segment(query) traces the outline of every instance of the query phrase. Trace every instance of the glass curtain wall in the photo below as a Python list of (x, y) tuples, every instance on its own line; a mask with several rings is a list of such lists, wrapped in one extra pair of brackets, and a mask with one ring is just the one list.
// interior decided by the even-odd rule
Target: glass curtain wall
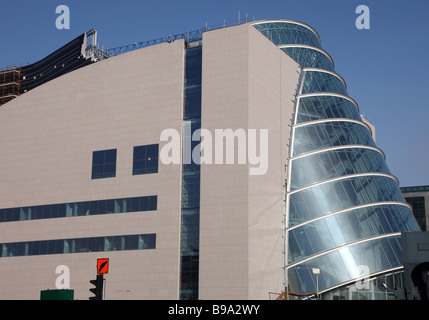
[(198, 300), (199, 261), (199, 233), (200, 193), (200, 167), (189, 153), (199, 145), (200, 141), (192, 141), (192, 134), (197, 130), (201, 128), (201, 92), (202, 70), (202, 46), (186, 48), (185, 53), (185, 76), (183, 129), (184, 135), (183, 139), (182, 180), (182, 198), (181, 239), (181, 260), (180, 283), (180, 299), (185, 300)]
[[(397, 180), (390, 172), (385, 162), (385, 155), (375, 144), (369, 126), (362, 121), (357, 103), (348, 96), (346, 82), (335, 72), (333, 60), (322, 48), (320, 38), (315, 30), (300, 22), (284, 20), (254, 22), (253, 26), (301, 66), (300, 84), (295, 106), (294, 120), (291, 132), (292, 140), (289, 152), (286, 194), (286, 238), (285, 286), (291, 293), (304, 294), (316, 292), (330, 292), (354, 283), (362, 276), (362, 269), (367, 270), (369, 274), (385, 274), (402, 268), (401, 232), (420, 230), (400, 191)], [(367, 295), (362, 291), (362, 295), (377, 299), (390, 295)], [(324, 294), (327, 299), (336, 299), (334, 294)], [(313, 269), (320, 269), (320, 274), (314, 274)], [(357, 293), (344, 296), (357, 297)]]

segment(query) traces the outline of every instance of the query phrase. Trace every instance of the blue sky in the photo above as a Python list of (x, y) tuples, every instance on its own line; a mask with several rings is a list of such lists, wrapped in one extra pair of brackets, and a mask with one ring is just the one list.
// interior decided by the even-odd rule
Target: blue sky
[[(93, 28), (97, 30), (99, 43), (109, 48), (199, 29), (206, 25), (210, 26), (236, 21), (240, 12), (241, 19), (247, 16), (250, 20), (275, 19), (291, 19), (304, 22), (315, 28), (321, 37), (323, 47), (334, 59), (336, 71), (347, 81), (349, 95), (357, 101), (362, 112), (376, 127), (377, 144), (386, 154), (388, 164), (392, 172), (400, 180), (400, 186), (429, 185), (429, 102), (424, 96), (429, 90), (429, 1), (425, 0), (394, 1), (390, 0), (268, 0), (264, 1), (224, 0), (182, 0), (138, 1), (124, 0), (120, 1), (46, 0), (2, 0), (0, 26), (2, 37), (0, 48), (0, 67), (34, 62), (46, 56), (79, 35)], [(58, 15), (54, 12), (58, 5), (67, 5), (70, 9), (70, 30), (58, 30), (54, 24)], [(357, 5), (367, 5), (370, 10), (370, 30), (358, 30), (354, 24), (359, 15), (355, 13)]]

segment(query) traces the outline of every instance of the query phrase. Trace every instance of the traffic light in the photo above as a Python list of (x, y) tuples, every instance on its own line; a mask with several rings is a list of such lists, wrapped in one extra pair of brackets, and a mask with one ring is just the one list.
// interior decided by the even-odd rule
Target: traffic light
[(94, 285), (96, 287), (90, 289), (88, 290), (96, 295), (89, 298), (89, 300), (102, 300), (103, 284), (103, 274), (98, 274), (96, 280), (90, 280), (90, 283)]

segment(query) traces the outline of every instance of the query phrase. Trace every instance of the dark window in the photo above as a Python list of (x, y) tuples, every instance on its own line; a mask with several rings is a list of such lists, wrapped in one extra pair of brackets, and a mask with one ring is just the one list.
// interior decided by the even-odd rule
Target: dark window
[(0, 258), (16, 256), (27, 256), (53, 254), (62, 254), (88, 252), (99, 252), (119, 250), (139, 250), (156, 249), (156, 234), (139, 234), (137, 235), (129, 235), (105, 237), (66, 239), (61, 239), (25, 242), (7, 243), (0, 244)]
[(117, 150), (115, 149), (108, 150), (98, 151), (93, 152), (92, 176), (92, 179), (110, 178), (116, 176), (116, 166)]
[(414, 216), (422, 231), (426, 231), (426, 221), (425, 202), (425, 198), (423, 197), (406, 197), (405, 199), (407, 203), (411, 205), (412, 207)]
[(152, 144), (154, 145), (138, 146), (134, 147), (133, 164), (133, 175), (147, 174), (156, 173), (158, 172), (158, 160), (159, 144)]
[(57, 204), (15, 208), (0, 209), (0, 223), (12, 221), (19, 221), (41, 219), (47, 219), (77, 216), (83, 216), (130, 212), (147, 211), (157, 210), (157, 195), (153, 196), (146, 196), (130, 198), (87, 201), (83, 202)]

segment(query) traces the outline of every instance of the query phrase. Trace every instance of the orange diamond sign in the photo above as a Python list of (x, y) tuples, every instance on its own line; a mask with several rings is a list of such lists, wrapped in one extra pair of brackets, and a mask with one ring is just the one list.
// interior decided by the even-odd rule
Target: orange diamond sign
[(104, 258), (102, 259), (97, 259), (97, 274), (107, 274), (109, 269), (109, 260), (108, 258)]

